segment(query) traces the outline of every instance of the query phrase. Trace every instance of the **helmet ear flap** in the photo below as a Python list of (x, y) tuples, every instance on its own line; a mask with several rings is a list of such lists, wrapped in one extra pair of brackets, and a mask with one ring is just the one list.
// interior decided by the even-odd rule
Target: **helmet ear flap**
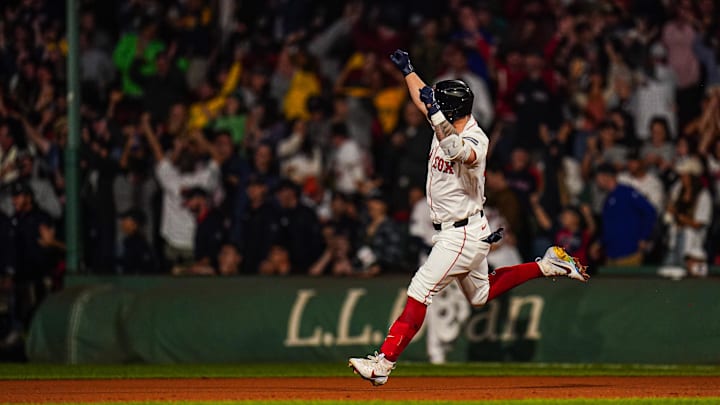
[(455, 121), (456, 115), (456, 111), (454, 110), (445, 110), (447, 111), (443, 111), (443, 115), (445, 115), (445, 118), (451, 123), (453, 123)]

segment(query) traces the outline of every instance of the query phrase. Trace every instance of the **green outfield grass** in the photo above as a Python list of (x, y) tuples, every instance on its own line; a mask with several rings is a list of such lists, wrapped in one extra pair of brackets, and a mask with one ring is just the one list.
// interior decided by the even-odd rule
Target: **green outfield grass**
[[(197, 378), (208, 377), (221, 378), (244, 377), (297, 377), (352, 376), (345, 363), (302, 364), (298, 363), (284, 364), (264, 364), (212, 365), (148, 365), (140, 364), (118, 365), (67, 365), (45, 364), (0, 364), (0, 379), (63, 379), (86, 378)], [(471, 363), (436, 365), (421, 363), (401, 363), (392, 376), (601, 376), (720, 376), (720, 366), (706, 365), (663, 365), (563, 364), (525, 363)]]

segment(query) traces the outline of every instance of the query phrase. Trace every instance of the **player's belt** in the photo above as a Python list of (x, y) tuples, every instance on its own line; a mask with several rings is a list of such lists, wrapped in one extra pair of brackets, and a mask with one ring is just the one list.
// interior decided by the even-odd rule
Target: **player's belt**
[[(468, 225), (469, 221), (469, 218), (465, 218), (465, 219), (454, 222), (452, 225), (456, 228), (462, 227)], [(438, 231), (442, 230), (442, 224), (438, 223), (433, 223), (433, 228)], [(484, 217), (484, 210), (482, 210), (477, 214), (474, 215), (480, 215), (480, 217)]]

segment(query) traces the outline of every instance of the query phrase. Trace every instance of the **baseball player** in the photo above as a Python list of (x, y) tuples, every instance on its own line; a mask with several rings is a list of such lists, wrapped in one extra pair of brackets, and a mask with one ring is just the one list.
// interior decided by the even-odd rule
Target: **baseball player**
[(472, 116), (473, 94), (468, 86), (460, 80), (447, 80), (437, 83), (434, 89), (427, 86), (414, 71), (407, 52), (398, 49), (389, 57), (403, 74), (413, 102), (428, 118), (435, 131), (429, 154), (426, 193), (435, 229), (439, 231), (433, 238), (434, 244), (428, 259), (418, 270), (412, 279), (407, 292), (408, 298), (403, 312), (391, 327), (385, 340), (378, 352), (365, 358), (349, 358), (349, 365), (356, 373), (376, 386), (385, 384), (398, 358), (420, 328), (424, 320), (427, 306), (431, 304), (433, 296), (454, 280), (458, 281), (463, 293), (473, 306), (480, 306), (512, 288), (534, 278), (564, 276), (584, 282), (589, 278), (583, 265), (571, 257), (560, 247), (549, 247), (544, 256), (533, 262), (498, 269), (489, 275), (486, 257), (492, 242), (498, 240), (498, 232), (492, 232), (483, 211), (484, 198), (484, 174), (489, 140)]

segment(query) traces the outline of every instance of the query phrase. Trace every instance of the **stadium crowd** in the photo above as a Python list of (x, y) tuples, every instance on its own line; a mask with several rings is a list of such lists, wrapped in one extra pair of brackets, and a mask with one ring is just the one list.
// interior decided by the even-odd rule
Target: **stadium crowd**
[[(387, 59), (396, 48), (407, 49), (418, 73), (429, 81), (461, 77), (475, 92), (473, 113), (491, 140), (486, 180), (487, 214), (493, 226), (506, 228), (505, 238), (493, 247), (491, 267), (534, 258), (550, 244), (561, 245), (590, 266), (655, 264), (682, 268), (700, 276), (719, 260), (717, 214), (720, 203), (720, 5), (714, 0), (557, 0), (360, 2), (191, 0), (83, 0), (80, 12), (81, 133), (80, 160), (83, 267), (94, 274), (249, 274), (372, 275), (413, 272), (434, 234), (423, 192), (432, 130), (409, 100), (403, 80)], [(68, 53), (63, 1), (10, 0), (0, 3), (0, 268), (4, 286), (50, 279), (57, 286), (63, 272), (65, 192), (64, 150), (68, 142), (66, 60)]]

